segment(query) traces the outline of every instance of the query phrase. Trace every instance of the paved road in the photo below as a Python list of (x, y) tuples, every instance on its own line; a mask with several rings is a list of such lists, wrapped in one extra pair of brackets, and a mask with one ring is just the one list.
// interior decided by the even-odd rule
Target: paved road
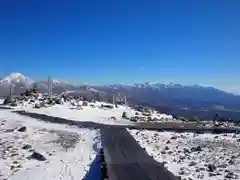
[(104, 128), (101, 131), (101, 135), (102, 143), (105, 159), (107, 164), (108, 174), (110, 180), (176, 180), (177, 178), (170, 172), (160, 163), (156, 161), (150, 156), (147, 153), (136, 141), (127, 131), (126, 129)]

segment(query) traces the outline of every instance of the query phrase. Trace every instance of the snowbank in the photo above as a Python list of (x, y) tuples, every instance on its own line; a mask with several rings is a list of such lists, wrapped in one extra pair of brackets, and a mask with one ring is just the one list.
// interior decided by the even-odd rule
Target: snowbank
[(133, 136), (145, 150), (159, 162), (164, 162), (166, 167), (172, 172), (176, 175), (180, 176), (187, 179), (204, 179), (204, 180), (232, 178), (239, 179), (240, 177), (240, 135), (228, 134), (223, 135), (201, 134), (185, 133), (163, 132), (130, 130), (130, 132)]
[[(18, 179), (31, 180), (56, 179), (73, 180), (82, 179), (88, 171), (91, 164), (96, 155), (93, 146), (95, 143), (99, 143), (99, 132), (94, 130), (85, 129), (81, 129), (71, 126), (47, 123), (30, 118), (18, 115), (6, 110), (0, 110), (0, 180), (5, 178), (13, 180), (20, 180)], [(46, 159), (45, 161), (40, 161), (29, 158), (34, 151), (41, 153)], [(23, 126), (27, 127), (25, 132), (19, 132), (18, 129)]]

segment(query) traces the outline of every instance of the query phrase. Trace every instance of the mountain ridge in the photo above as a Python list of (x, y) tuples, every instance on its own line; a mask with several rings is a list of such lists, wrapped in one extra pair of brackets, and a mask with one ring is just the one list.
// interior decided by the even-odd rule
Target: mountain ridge
[[(73, 85), (69, 83), (57, 80), (58, 79), (53, 78), (53, 93), (61, 94), (62, 93), (69, 93), (76, 96), (88, 96), (89, 98), (98, 97), (110, 101), (112, 100), (111, 96), (117, 93), (119, 93), (127, 96), (128, 103), (131, 104), (146, 105), (168, 113), (173, 114), (192, 117), (193, 116), (197, 116), (206, 119), (210, 119), (215, 113), (219, 113), (224, 117), (238, 118), (240, 121), (240, 96), (211, 87), (206, 87), (198, 85), (185, 86), (185, 85), (171, 83), (167, 84), (148, 82), (144, 83), (124, 84), (102, 84), (104, 85), (85, 84)], [(35, 87), (42, 92), (48, 92), (48, 80), (38, 81), (34, 81), (27, 77), (19, 73), (15, 73), (3, 78), (0, 82), (7, 82), (5, 83), (0, 83), (0, 96), (5, 97), (9, 95), (10, 85), (9, 81), (15, 83), (14, 93), (17, 95), (29, 88)]]
[[(181, 88), (188, 87), (201, 88), (205, 88), (214, 89), (220, 91), (237, 96), (239, 96), (239, 94), (235, 94), (231, 92), (229, 92), (212, 87), (203, 86), (195, 84), (193, 85), (184, 85), (177, 83), (169, 82), (171, 83), (166, 84), (158, 82), (151, 82), (151, 81), (142, 83), (138, 83), (126, 84), (122, 83), (102, 84), (97, 84), (99, 85), (91, 84), (80, 84), (74, 85), (65, 81), (60, 80), (55, 78), (52, 78), (53, 87), (54, 86), (67, 86), (76, 87), (76, 88), (80, 86), (96, 87), (120, 88), (118, 87), (125, 88), (151, 88), (155, 89), (164, 88)], [(24, 84), (31, 85), (36, 84), (43, 83), (47, 85), (48, 81), (49, 80), (43, 80), (35, 81), (28, 77), (23, 75), (22, 73), (21, 73), (16, 72), (12, 73), (7, 76), (0, 78), (0, 88), (4, 83), (8, 85), (12, 82), (12, 84)]]

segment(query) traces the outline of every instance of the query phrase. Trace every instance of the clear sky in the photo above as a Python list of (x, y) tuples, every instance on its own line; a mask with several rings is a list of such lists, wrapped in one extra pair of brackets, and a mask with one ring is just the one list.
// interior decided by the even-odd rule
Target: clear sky
[(40, 79), (45, 78), (49, 75), (74, 82), (105, 83), (125, 83), (151, 81), (156, 81), (165, 83), (170, 81), (185, 84), (199, 84), (212, 86), (223, 89), (232, 89), (240, 92), (240, 0), (111, 0), (58, 0), (0, 0), (0, 77), (12, 72), (20, 72), (34, 79)]

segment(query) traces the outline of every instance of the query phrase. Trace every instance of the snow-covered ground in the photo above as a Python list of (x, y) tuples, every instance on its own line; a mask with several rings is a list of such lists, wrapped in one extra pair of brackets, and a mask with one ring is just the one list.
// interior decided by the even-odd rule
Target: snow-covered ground
[(144, 116), (141, 112), (137, 112), (136, 110), (124, 105), (120, 105), (116, 108), (102, 108), (101, 105), (113, 105), (103, 102), (96, 102), (88, 103), (88, 106), (82, 106), (83, 101), (75, 102), (67, 102), (62, 104), (58, 104), (52, 105), (48, 107), (42, 107), (39, 109), (34, 108), (35, 103), (39, 103), (36, 101), (32, 103), (30, 102), (26, 102), (23, 104), (19, 104), (15, 107), (11, 107), (17, 110), (23, 110), (34, 113), (45, 114), (51, 116), (64, 118), (76, 121), (89, 121), (99, 123), (117, 125), (129, 125), (134, 124), (128, 119), (123, 119), (122, 116), (123, 112), (126, 112), (127, 117), (130, 118), (136, 116), (136, 111), (138, 116), (146, 119), (151, 116), (151, 119), (158, 118), (159, 121), (163, 121), (167, 120), (168, 121), (172, 120), (172, 116), (163, 114), (160, 114), (155, 111), (148, 116)]
[[(36, 119), (12, 113), (10, 109), (0, 110), (0, 180), (7, 179), (13, 180), (22, 179), (34, 179), (38, 180), (47, 179), (55, 180), (62, 179), (67, 180), (82, 179), (88, 171), (90, 166), (96, 155), (96, 146), (100, 146), (99, 131), (71, 126), (43, 122)], [(189, 180), (201, 179), (208, 180), (240, 179), (240, 135), (228, 134), (217, 135), (209, 134), (178, 133), (170, 132), (159, 132), (143, 130), (128, 130), (143, 148), (144, 147), (150, 155), (154, 157), (157, 161), (164, 162), (166, 167), (176, 175)], [(133, 125), (129, 118), (134, 117), (142, 118), (146, 120), (150, 119), (154, 121), (173, 121), (180, 124), (181, 122), (173, 119), (171, 115), (160, 114), (152, 110), (148, 112), (140, 112), (127, 106), (121, 105), (113, 108), (101, 107), (101, 105), (111, 105), (104, 102), (88, 102), (85, 106), (82, 101), (66, 102), (62, 104), (48, 105), (46, 102), (43, 107), (33, 108), (37, 103), (41, 103), (39, 99), (30, 99), (22, 104), (18, 102), (16, 106), (11, 106), (15, 110), (23, 110), (34, 113), (45, 114), (50, 116), (63, 118), (75, 121), (83, 121), (117, 125)], [(41, 153), (47, 159), (44, 161), (40, 161), (29, 158), (34, 151)], [(23, 126), (27, 127), (26, 132), (19, 132), (18, 129)], [(126, 112), (128, 119), (122, 119), (123, 112)], [(26, 149), (26, 145), (31, 145), (27, 148)]]
[[(0, 180), (6, 179), (13, 180), (57, 180), (63, 179), (68, 180), (82, 179), (88, 171), (90, 166), (96, 155), (96, 145), (99, 146), (99, 132), (95, 130), (83, 129), (71, 126), (47, 123), (13, 113), (9, 110), (0, 110)], [(29, 158), (33, 154), (33, 150), (43, 155), (46, 159), (45, 161), (41, 161)], [(22, 132), (18, 132), (19, 128), (24, 126), (26, 127), (26, 131)]]
[(215, 135), (211, 134), (178, 133), (170, 132), (161, 132), (142, 130), (129, 130), (133, 136), (145, 150), (159, 162), (164, 162), (166, 167), (172, 172), (176, 175), (188, 180), (191, 179), (217, 180), (230, 179), (240, 179), (240, 135), (230, 134)]
[(0, 99), (0, 105), (2, 105), (4, 101), (4, 99)]
[[(130, 117), (134, 116), (135, 111), (128, 107), (124, 106), (120, 106), (117, 108), (109, 109), (99, 108), (100, 104), (100, 103), (96, 102), (93, 107), (87, 106), (83, 106), (82, 109), (78, 109), (73, 107), (69, 104), (68, 103), (61, 105), (55, 105), (47, 108), (43, 108), (39, 109), (30, 108), (24, 109), (28, 112), (32, 112), (41, 114), (45, 114), (51, 116), (64, 118), (76, 121), (89, 121), (98, 123), (109, 124), (115, 124), (113, 125), (122, 124), (132, 124), (132, 122), (128, 120), (124, 119), (122, 119), (122, 115), (124, 111), (126, 112), (128, 117)], [(117, 119), (113, 119), (114, 116)]]

